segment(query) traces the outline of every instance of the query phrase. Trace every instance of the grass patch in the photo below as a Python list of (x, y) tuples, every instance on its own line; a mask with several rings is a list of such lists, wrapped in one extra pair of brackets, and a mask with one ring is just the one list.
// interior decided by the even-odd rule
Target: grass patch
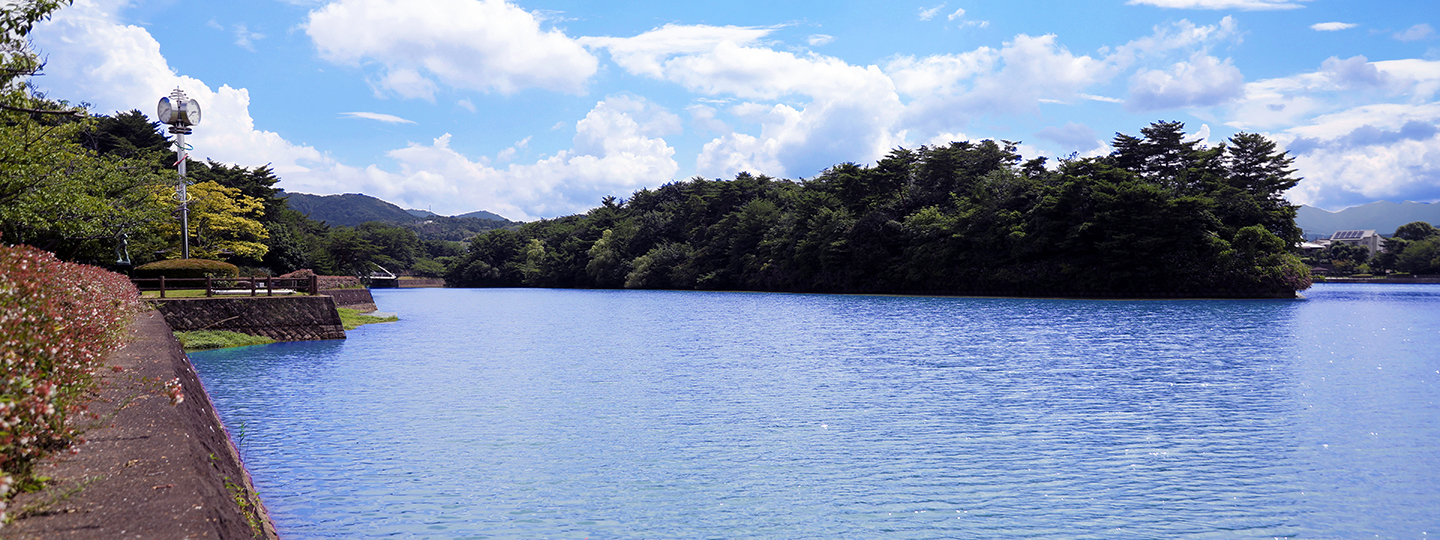
[(337, 308), (345, 330), (353, 330), (364, 324), (394, 322), (399, 320), (397, 316), (379, 317), (367, 315), (363, 315), (357, 310), (346, 308)]
[(216, 330), (201, 330), (185, 332), (174, 332), (184, 348), (190, 350), (213, 349), (265, 344), (274, 343), (273, 339), (263, 336), (257, 336), (235, 332)]

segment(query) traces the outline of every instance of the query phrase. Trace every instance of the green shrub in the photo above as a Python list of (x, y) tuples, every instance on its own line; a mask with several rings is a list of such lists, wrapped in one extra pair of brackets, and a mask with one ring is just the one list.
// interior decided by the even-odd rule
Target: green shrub
[(239, 276), (239, 268), (232, 264), (220, 261), (200, 259), (170, 259), (146, 264), (135, 268), (134, 273), (135, 278), (203, 278), (207, 277), (232, 278)]

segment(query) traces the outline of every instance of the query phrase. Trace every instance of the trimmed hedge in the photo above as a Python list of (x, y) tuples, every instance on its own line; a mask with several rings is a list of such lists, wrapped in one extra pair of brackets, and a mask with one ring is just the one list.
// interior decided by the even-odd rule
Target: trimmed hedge
[(135, 268), (133, 277), (140, 278), (203, 278), (207, 277), (222, 278), (234, 278), (239, 276), (239, 268), (235, 265), (220, 261), (200, 259), (170, 259), (146, 264)]

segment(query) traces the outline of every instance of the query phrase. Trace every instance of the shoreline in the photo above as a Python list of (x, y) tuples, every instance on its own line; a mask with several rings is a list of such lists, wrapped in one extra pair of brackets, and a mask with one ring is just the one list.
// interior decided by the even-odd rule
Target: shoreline
[[(236, 449), (195, 370), (158, 310), (137, 313), (129, 329), (131, 339), (124, 348), (107, 355), (99, 389), (89, 408), (101, 418), (82, 434), (86, 442), (75, 444), (76, 453), (63, 452), (50, 456), (37, 466), (36, 475), (52, 478), (45, 490), (17, 495), (10, 503), (10, 514), (19, 517), (0, 530), (0, 536), (7, 539), (69, 537), (218, 538), (223, 539), (278, 538)], [(178, 377), (185, 400), (174, 406), (158, 389)]]

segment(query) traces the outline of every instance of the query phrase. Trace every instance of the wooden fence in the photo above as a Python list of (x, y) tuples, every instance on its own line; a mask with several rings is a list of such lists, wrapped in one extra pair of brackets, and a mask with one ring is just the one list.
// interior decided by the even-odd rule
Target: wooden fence
[(257, 296), (262, 293), (266, 296), (273, 296), (278, 290), (283, 294), (287, 291), (301, 292), (313, 295), (319, 292), (319, 280), (313, 276), (298, 278), (251, 277), (229, 278), (131, 278), (132, 283), (141, 291), (159, 291), (159, 298), (165, 298), (167, 291), (194, 290), (204, 290), (208, 298), (217, 294), (228, 295), (242, 295)]

